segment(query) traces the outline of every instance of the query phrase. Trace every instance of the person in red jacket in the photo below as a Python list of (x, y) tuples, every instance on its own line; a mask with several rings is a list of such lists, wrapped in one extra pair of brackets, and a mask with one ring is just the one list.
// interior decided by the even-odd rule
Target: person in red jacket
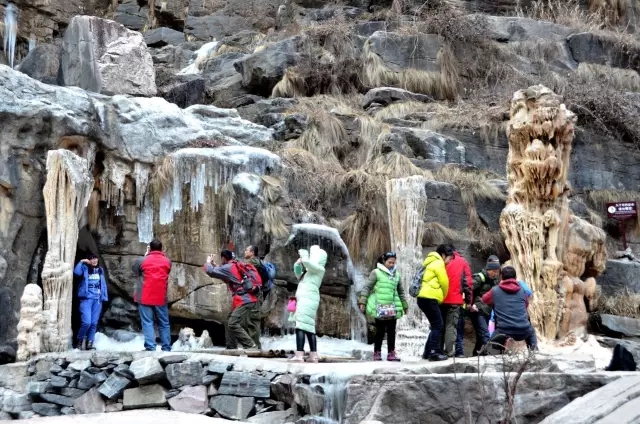
[(445, 333), (442, 343), (443, 352), (449, 356), (463, 357), (463, 353), (455, 351), (458, 334), (459, 320), (462, 312), (461, 309), (462, 305), (471, 305), (472, 272), (468, 263), (455, 249), (451, 244), (446, 247), (452, 251), (453, 259), (446, 265), (446, 269), (449, 280), (449, 285), (447, 295), (440, 306), (442, 316), (444, 320)]
[(168, 279), (171, 268), (171, 261), (162, 253), (162, 244), (159, 240), (155, 239), (149, 243), (144, 257), (137, 260), (132, 267), (133, 275), (138, 278), (134, 295), (134, 301), (137, 302), (145, 341), (144, 346), (146, 351), (156, 351), (156, 342), (154, 325), (157, 320), (158, 330), (162, 351), (171, 351), (171, 343), (167, 297)]

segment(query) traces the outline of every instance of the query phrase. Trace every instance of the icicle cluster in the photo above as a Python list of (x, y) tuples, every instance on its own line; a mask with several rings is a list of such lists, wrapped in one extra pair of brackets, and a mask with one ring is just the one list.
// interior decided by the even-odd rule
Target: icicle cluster
[(215, 148), (192, 148), (182, 149), (172, 154), (172, 169), (173, 175), (171, 187), (162, 191), (160, 199), (159, 221), (162, 226), (173, 222), (175, 212), (182, 210), (182, 190), (185, 185), (189, 185), (190, 208), (195, 211), (205, 202), (205, 188), (212, 188), (214, 193), (218, 194), (221, 188), (234, 178), (241, 170), (259, 175), (268, 174), (270, 170), (280, 166), (280, 157), (263, 149), (246, 146), (227, 146)]
[(48, 242), (48, 249), (43, 266), (42, 277), (44, 292), (44, 307), (43, 350), (49, 352), (58, 352), (67, 350), (71, 339), (71, 308), (72, 302), (73, 270), (79, 229), (78, 223), (88, 203), (94, 183), (85, 160), (68, 150), (49, 150), (47, 158), (47, 178), (43, 191), (46, 211)]
[(421, 176), (411, 176), (411, 177), (388, 180), (386, 184), (387, 202), (392, 249), (396, 252), (397, 257), (396, 268), (401, 274), (403, 287), (405, 291), (409, 305), (409, 313), (398, 322), (397, 350), (407, 358), (420, 358), (423, 352), (425, 330), (428, 328), (428, 323), (417, 306), (415, 299), (408, 295), (413, 276), (422, 264), (422, 241), (424, 230), (424, 218), (427, 202), (425, 187), (427, 180)]

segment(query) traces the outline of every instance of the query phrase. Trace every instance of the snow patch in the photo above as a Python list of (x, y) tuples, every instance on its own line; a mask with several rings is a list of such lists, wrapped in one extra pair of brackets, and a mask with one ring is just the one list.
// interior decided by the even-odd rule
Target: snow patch
[(233, 178), (232, 183), (237, 186), (244, 189), (250, 193), (257, 196), (260, 190), (262, 181), (257, 175), (243, 172), (238, 174)]
[(177, 75), (181, 75), (198, 74), (202, 73), (202, 69), (206, 61), (217, 49), (220, 43), (216, 41), (213, 41), (205, 44), (193, 54), (190, 64), (177, 73)]

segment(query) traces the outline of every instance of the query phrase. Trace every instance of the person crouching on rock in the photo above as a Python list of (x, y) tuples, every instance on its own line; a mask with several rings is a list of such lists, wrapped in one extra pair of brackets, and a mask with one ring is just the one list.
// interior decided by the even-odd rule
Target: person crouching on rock
[(442, 303), (448, 292), (449, 281), (446, 269), (446, 265), (453, 257), (453, 251), (449, 246), (439, 245), (435, 251), (428, 254), (423, 264), (425, 268), (422, 280), (422, 285), (417, 297), (417, 302), (418, 306), (426, 316), (430, 325), (430, 330), (422, 358), (431, 361), (440, 361), (447, 360), (448, 356), (443, 354), (441, 347), (441, 338), (443, 334), (444, 324), (439, 305)]
[(359, 296), (359, 304), (360, 310), (375, 319), (376, 334), (374, 344), (374, 361), (382, 361), (381, 350), (383, 339), (387, 334), (388, 361), (400, 361), (396, 354), (395, 349), (396, 323), (408, 310), (408, 305), (403, 287), (401, 283), (401, 275), (395, 267), (396, 263), (396, 253), (388, 252), (379, 258), (375, 269), (371, 271), (370, 275)]
[(529, 319), (527, 311), (528, 307), (528, 297), (524, 289), (516, 279), (516, 270), (511, 266), (505, 266), (501, 272), (501, 280), (499, 285), (494, 287), (482, 296), (482, 302), (487, 305), (492, 306), (496, 319), (496, 328), (494, 333), (493, 342), (499, 346), (498, 350), (503, 350), (506, 344), (506, 340), (510, 338), (516, 341), (520, 341), (525, 340), (528, 348), (531, 350), (537, 350), (537, 343), (534, 331)]
[[(208, 276), (224, 281), (232, 295), (232, 311), (227, 321), (227, 349), (237, 349), (239, 343), (243, 349), (257, 351), (259, 348), (251, 335), (260, 335), (260, 327), (258, 297), (261, 281), (260, 277), (254, 266), (248, 263), (242, 264), (236, 260), (233, 252), (229, 250), (224, 250), (220, 253), (222, 265), (218, 266), (213, 260), (213, 255), (208, 256), (204, 268)], [(251, 280), (251, 287), (245, 287), (242, 280), (246, 280), (243, 275)], [(257, 315), (258, 321), (254, 320)]]
[(92, 350), (98, 322), (102, 308), (102, 302), (108, 301), (108, 296), (106, 282), (104, 276), (104, 270), (98, 264), (98, 256), (92, 253), (88, 253), (87, 258), (79, 262), (74, 269), (74, 275), (82, 278), (78, 288), (78, 292), (79, 306), (81, 318), (81, 325), (77, 337), (77, 343), (74, 347), (82, 351), (85, 339), (87, 339), (86, 350)]
[(325, 267), (327, 260), (327, 253), (317, 245), (312, 245), (309, 251), (302, 249), (298, 250), (299, 258), (294, 265), (294, 273), (299, 281), (295, 296), (296, 302), (294, 317), (296, 332), (296, 349), (295, 356), (291, 358), (291, 362), (303, 362), (305, 339), (305, 335), (308, 340), (310, 348), (308, 362), (318, 362), (316, 334), (316, 318), (320, 300), (319, 290), (325, 273)]

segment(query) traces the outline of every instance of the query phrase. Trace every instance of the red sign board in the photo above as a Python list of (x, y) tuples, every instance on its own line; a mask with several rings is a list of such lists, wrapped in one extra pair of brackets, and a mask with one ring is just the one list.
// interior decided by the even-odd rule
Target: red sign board
[(637, 217), (637, 205), (635, 201), (630, 201), (628, 202), (620, 202), (608, 203), (606, 204), (607, 210), (607, 216), (614, 219), (623, 220)]

